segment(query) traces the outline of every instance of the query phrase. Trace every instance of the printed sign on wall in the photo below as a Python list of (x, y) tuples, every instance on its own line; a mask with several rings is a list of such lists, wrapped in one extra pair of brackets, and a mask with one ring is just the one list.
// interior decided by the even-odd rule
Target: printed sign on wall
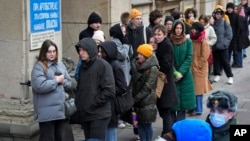
[[(60, 0), (30, 0), (30, 24), (31, 44), (31, 50), (40, 48), (42, 43), (45, 39), (49, 39), (54, 40), (54, 36), (55, 32), (61, 31), (61, 13)], [(32, 41), (35, 39), (37, 41)]]

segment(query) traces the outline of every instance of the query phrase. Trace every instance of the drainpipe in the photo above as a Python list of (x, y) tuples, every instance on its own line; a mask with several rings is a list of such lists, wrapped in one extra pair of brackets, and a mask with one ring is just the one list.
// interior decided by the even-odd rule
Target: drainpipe
[(156, 6), (155, 8), (155, 0), (153, 0), (152, 7), (152, 11), (155, 10)]

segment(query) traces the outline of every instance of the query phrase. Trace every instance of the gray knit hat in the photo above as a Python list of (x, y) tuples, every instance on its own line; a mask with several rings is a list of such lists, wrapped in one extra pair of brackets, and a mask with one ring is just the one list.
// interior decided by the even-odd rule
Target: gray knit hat
[(225, 91), (219, 91), (221, 90), (213, 92), (211, 95), (209, 95), (207, 102), (207, 107), (210, 108), (215, 108), (228, 109), (229, 111), (236, 112), (237, 109), (238, 99), (235, 95), (229, 92)]

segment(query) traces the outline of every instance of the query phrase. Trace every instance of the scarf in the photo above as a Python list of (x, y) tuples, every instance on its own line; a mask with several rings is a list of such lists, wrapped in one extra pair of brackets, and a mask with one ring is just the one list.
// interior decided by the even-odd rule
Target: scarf
[(197, 41), (201, 42), (204, 38), (205, 40), (205, 30), (203, 30), (203, 31), (197, 34), (195, 34), (191, 33), (190, 36), (191, 39)]
[(179, 35), (172, 34), (171, 33), (170, 38), (174, 45), (179, 45), (183, 44), (186, 40), (186, 35), (185, 34)]

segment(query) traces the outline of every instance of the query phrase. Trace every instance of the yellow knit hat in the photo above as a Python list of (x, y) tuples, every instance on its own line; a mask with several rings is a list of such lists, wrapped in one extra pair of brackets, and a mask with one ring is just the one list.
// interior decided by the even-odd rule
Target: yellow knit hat
[(148, 58), (149, 57), (151, 57), (153, 53), (153, 47), (149, 44), (144, 44), (140, 45), (137, 49), (137, 53), (139, 53)]
[(133, 8), (130, 13), (130, 18), (131, 20), (135, 18), (137, 16), (142, 16), (142, 13), (136, 9), (134, 8)]

